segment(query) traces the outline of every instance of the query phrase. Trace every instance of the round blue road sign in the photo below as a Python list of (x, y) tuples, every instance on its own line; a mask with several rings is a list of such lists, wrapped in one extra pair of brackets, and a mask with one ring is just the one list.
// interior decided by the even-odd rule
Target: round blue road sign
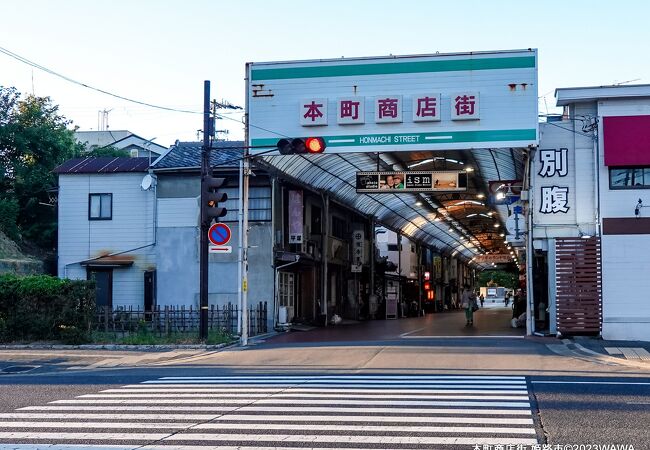
[(231, 238), (231, 231), (228, 225), (221, 223), (214, 223), (209, 229), (208, 233), (208, 237), (210, 241), (213, 245), (220, 246), (227, 244)]

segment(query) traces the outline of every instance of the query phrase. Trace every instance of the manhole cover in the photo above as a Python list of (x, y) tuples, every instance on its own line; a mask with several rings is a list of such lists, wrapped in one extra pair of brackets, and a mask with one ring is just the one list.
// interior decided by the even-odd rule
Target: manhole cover
[(23, 366), (10, 366), (3, 368), (0, 372), (1, 373), (7, 374), (22, 373), (30, 371), (39, 367), (40, 366), (25, 365), (21, 365)]

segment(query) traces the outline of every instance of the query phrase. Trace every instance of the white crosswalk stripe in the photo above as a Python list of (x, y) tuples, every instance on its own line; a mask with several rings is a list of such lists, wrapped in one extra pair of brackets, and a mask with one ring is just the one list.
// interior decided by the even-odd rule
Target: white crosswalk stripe
[(166, 377), (67, 399), (54, 400), (46, 405), (27, 406), (10, 413), (0, 413), (0, 450), (76, 450), (80, 449), (107, 450), (195, 450), (204, 449), (231, 450), (355, 449), (472, 448), (476, 445), (529, 445), (537, 443), (526, 381), (522, 376), (416, 375), (306, 375), (297, 376)]

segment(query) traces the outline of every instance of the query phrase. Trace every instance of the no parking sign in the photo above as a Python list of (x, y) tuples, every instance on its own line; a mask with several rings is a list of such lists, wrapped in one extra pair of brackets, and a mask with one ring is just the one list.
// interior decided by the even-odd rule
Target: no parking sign
[(230, 241), (232, 233), (230, 228), (227, 224), (221, 223), (214, 223), (209, 229), (208, 234), (208, 238), (211, 244), (209, 249), (210, 253), (232, 253), (232, 247), (225, 245)]

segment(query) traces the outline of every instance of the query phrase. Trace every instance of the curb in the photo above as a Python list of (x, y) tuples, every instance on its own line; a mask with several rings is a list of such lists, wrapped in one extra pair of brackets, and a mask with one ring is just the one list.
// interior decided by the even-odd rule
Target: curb
[(0, 345), (0, 350), (109, 350), (113, 351), (118, 350), (165, 350), (186, 349), (215, 350), (230, 346), (238, 341), (234, 341), (229, 343), (216, 344), (212, 345), (208, 344), (167, 344), (145, 345), (109, 344), (83, 344), (77, 345), (55, 344), (6, 344)]

